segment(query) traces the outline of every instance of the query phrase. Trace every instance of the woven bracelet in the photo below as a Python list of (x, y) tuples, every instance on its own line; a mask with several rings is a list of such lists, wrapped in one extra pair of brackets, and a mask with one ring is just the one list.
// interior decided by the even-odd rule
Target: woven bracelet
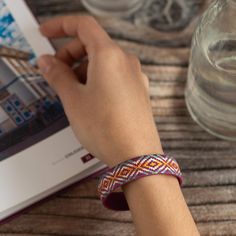
[(181, 186), (183, 178), (178, 164), (174, 158), (169, 157), (166, 155), (153, 154), (151, 155), (146, 155), (138, 157), (131, 159), (119, 164), (113, 168), (107, 170), (105, 174), (103, 174), (100, 180), (98, 187), (98, 191), (102, 202), (104, 206), (110, 209), (115, 210), (129, 210), (129, 208), (123, 192), (113, 192), (122, 186), (130, 182), (146, 176), (162, 174), (176, 176)]

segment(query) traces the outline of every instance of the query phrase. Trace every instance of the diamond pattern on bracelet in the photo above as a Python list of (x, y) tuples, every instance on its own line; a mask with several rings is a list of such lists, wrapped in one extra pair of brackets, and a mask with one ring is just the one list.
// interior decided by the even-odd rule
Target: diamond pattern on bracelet
[(162, 174), (176, 176), (178, 179), (181, 186), (183, 178), (178, 164), (176, 160), (166, 155), (153, 154), (151, 155), (146, 155), (134, 158), (126, 161), (109, 170), (102, 176), (98, 186), (98, 190), (101, 199), (104, 205), (109, 208), (113, 209), (113, 207), (110, 207), (108, 202), (106, 202), (109, 195), (114, 191), (119, 188), (123, 185), (135, 180), (146, 176)]

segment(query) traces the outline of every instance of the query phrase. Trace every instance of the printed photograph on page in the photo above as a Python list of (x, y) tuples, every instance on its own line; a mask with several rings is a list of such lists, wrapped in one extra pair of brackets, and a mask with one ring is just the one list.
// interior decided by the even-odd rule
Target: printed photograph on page
[(65, 116), (63, 108), (57, 96), (40, 74), (36, 65), (36, 57), (28, 42), (24, 37), (24, 33), (20, 31), (16, 21), (7, 7), (3, 0), (0, 0), (0, 162), (40, 141), (55, 133), (68, 125), (68, 122)]

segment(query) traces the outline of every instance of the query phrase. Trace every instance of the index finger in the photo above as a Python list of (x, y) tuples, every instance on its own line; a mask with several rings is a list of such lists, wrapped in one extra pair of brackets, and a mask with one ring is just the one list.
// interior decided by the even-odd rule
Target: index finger
[(48, 38), (58, 38), (67, 36), (78, 37), (81, 42), (85, 47), (88, 51), (92, 46), (99, 44), (100, 45), (104, 44), (106, 45), (112, 42), (111, 38), (109, 36), (101, 26), (97, 22), (93, 17), (89, 16), (64, 16), (62, 17), (58, 17), (50, 20), (42, 24), (40, 28), (41, 32)]

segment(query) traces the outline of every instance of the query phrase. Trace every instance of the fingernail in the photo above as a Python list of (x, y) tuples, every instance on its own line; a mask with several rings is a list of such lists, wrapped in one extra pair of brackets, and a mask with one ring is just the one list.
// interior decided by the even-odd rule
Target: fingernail
[(47, 74), (49, 71), (51, 67), (54, 63), (54, 57), (49, 55), (43, 55), (45, 56), (41, 56), (38, 60), (38, 65), (40, 70), (42, 74)]

